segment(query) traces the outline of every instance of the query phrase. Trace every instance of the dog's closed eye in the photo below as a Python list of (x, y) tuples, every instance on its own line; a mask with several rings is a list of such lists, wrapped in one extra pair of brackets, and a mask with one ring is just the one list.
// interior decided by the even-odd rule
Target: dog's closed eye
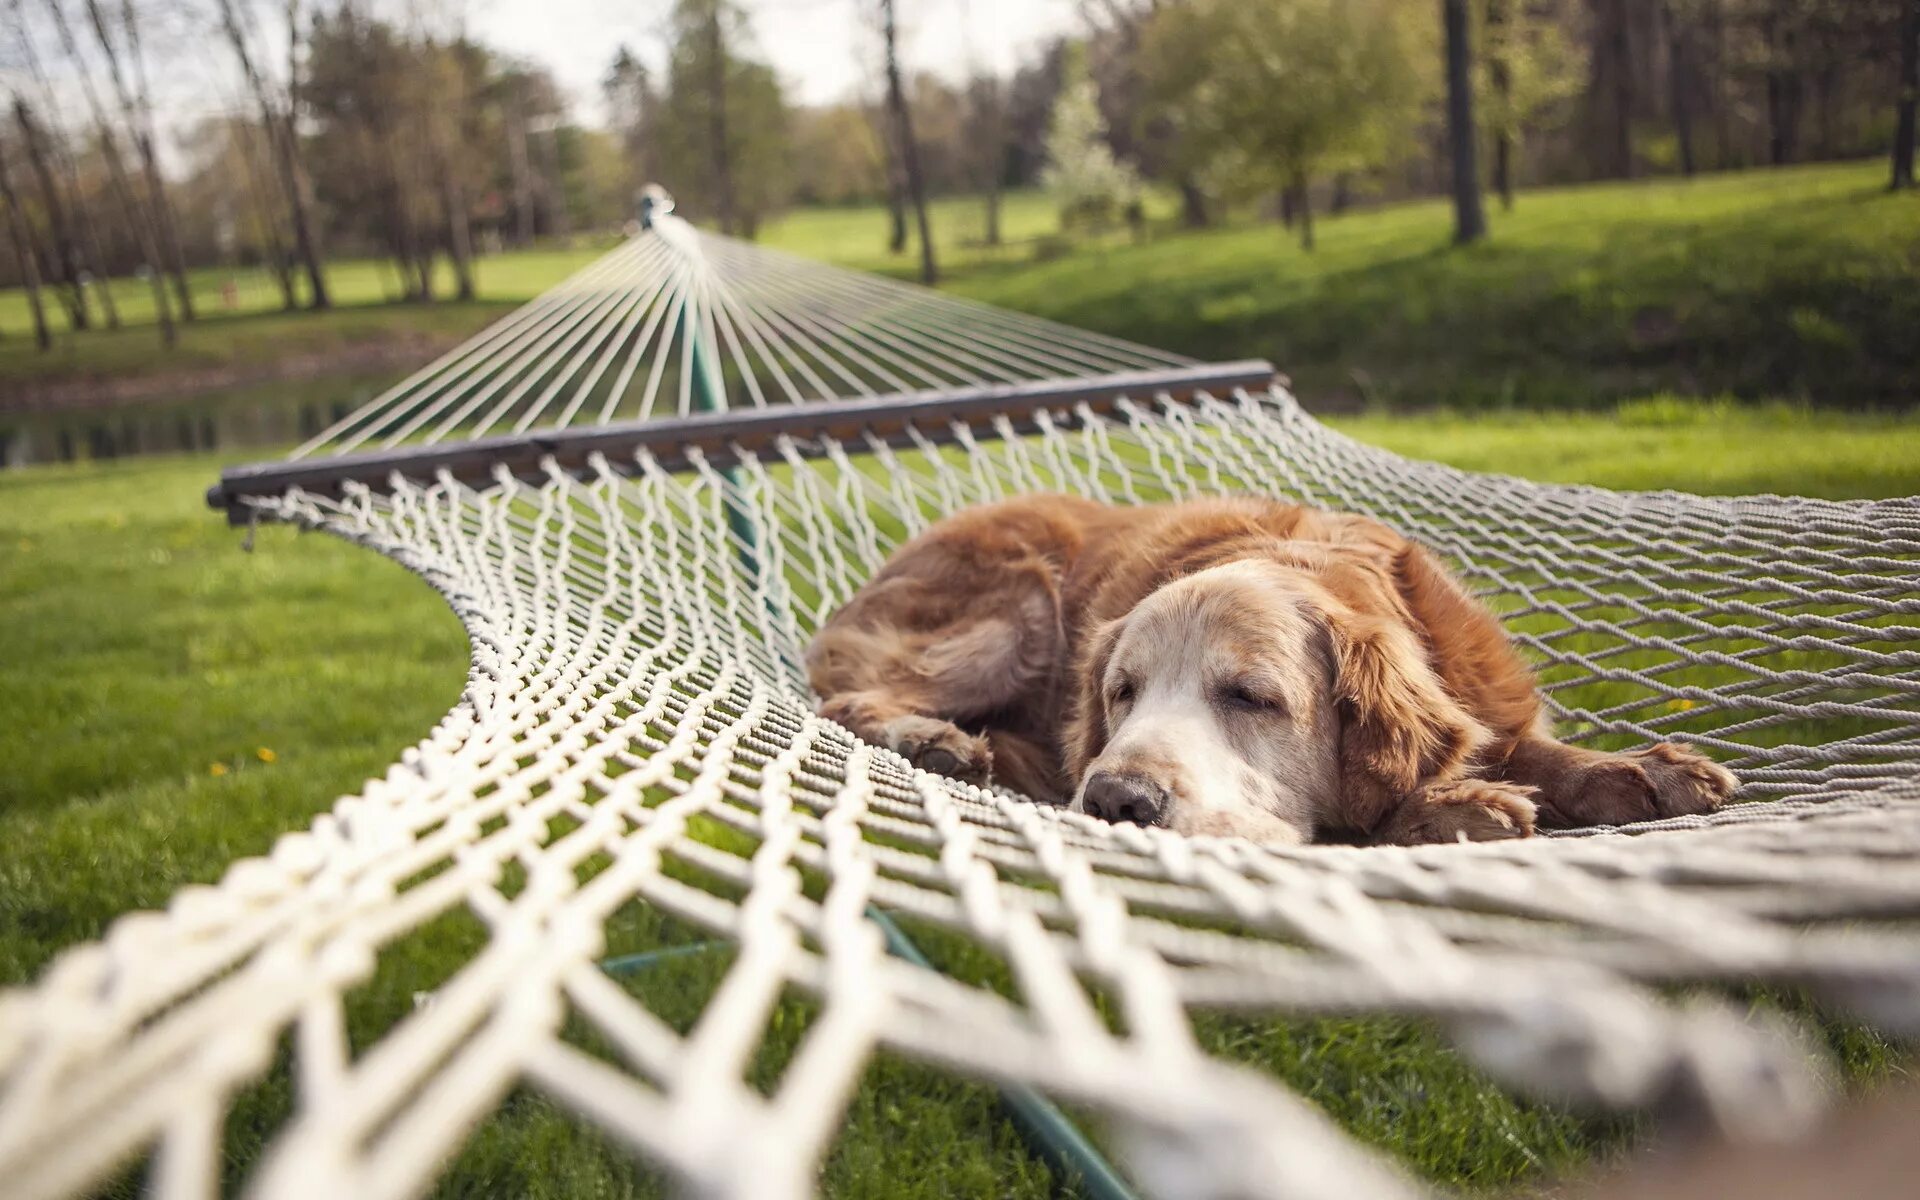
[(1278, 712), (1284, 708), (1284, 703), (1270, 693), (1247, 681), (1231, 681), (1221, 686), (1218, 693), (1222, 702), (1232, 708), (1256, 712)]
[(1132, 680), (1124, 677), (1120, 677), (1111, 682), (1108, 688), (1107, 699), (1109, 706), (1119, 705), (1130, 702), (1135, 698), (1136, 689)]

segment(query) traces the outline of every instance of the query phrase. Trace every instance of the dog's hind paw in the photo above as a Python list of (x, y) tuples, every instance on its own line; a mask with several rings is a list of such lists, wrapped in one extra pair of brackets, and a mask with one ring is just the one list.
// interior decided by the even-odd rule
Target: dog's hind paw
[(885, 744), (922, 770), (968, 782), (985, 785), (991, 775), (991, 752), (986, 739), (967, 734), (952, 723), (936, 718), (904, 714), (886, 723), (881, 731)]

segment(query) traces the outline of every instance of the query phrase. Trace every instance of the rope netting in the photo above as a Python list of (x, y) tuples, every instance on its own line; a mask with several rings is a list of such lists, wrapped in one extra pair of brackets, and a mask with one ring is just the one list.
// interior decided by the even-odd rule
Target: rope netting
[[(259, 858), (62, 956), (32, 988), (0, 996), (0, 1179), (20, 1198), (73, 1194), (143, 1152), (160, 1195), (209, 1195), (221, 1178), (223, 1129), (236, 1095), (274, 1069), (291, 1069), (292, 1109), (250, 1182), (265, 1197), (417, 1194), (514, 1089), (533, 1089), (704, 1196), (804, 1196), (862, 1071), (881, 1052), (1044, 1093), (1098, 1115), (1130, 1178), (1151, 1194), (1338, 1198), (1421, 1191), (1272, 1077), (1203, 1051), (1192, 1018), (1202, 1010), (1418, 1016), (1504, 1087), (1562, 1102), (1652, 1112), (1748, 1137), (1792, 1132), (1820, 1103), (1826, 1074), (1806, 1033), (1704, 984), (1802, 988), (1826, 1009), (1903, 1034), (1920, 1032), (1920, 834), (1920, 504), (1613, 493), (1470, 474), (1369, 449), (1319, 425), (1277, 388), (1122, 398), (881, 428), (858, 423), (714, 451), (592, 453), (582, 465), (464, 479), (450, 469), (251, 499), (257, 516), (331, 532), (403, 563), (443, 594), (471, 636), (472, 668), (459, 706), (389, 773)], [(923, 773), (813, 714), (800, 659), (810, 633), (908, 537), (961, 506), (1039, 489), (1126, 503), (1252, 491), (1375, 516), (1444, 553), (1536, 658), (1563, 737), (1595, 746), (1686, 740), (1740, 773), (1741, 801), (1713, 815), (1503, 843), (1420, 848), (1270, 847), (1104, 823)], [(661, 287), (700, 309), (659, 322), (698, 330), (709, 312), (735, 399), (768, 377), (743, 329), (813, 331), (766, 347), (815, 364), (904, 316), (992, 343), (971, 306), (877, 282), (871, 307), (829, 315), (814, 303), (848, 277), (707, 239), (705, 272), (652, 232), (614, 255), (684, 272)], [(736, 946), (701, 1018), (684, 1032), (602, 967), (616, 918), (638, 903)], [(488, 933), (434, 993), (366, 1045), (346, 1035), (345, 1003), (392, 947), (452, 912), (478, 918)], [(889, 958), (876, 911), (963, 941), (996, 965), (997, 987)], [(780, 996), (810, 995), (815, 1013), (774, 1086), (743, 1078)], [(416, 386), (360, 413), (324, 448), (427, 431)], [(997, 318), (1124, 367), (1168, 360), (1013, 316)], [(755, 263), (813, 284), (755, 291)]]

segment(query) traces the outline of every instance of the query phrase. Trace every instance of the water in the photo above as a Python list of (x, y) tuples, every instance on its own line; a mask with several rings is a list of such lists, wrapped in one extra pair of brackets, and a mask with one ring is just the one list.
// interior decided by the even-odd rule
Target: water
[(370, 400), (393, 381), (390, 374), (247, 385), (178, 399), (135, 401), (113, 406), (57, 412), (0, 412), (0, 470), (50, 463), (116, 459), (145, 455), (256, 449), (280, 451), (316, 434)]

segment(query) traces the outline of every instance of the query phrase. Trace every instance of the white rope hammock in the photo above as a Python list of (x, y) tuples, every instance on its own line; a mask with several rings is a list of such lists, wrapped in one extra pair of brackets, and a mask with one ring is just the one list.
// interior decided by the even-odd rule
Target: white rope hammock
[[(217, 1191), (228, 1106), (290, 1046), (295, 1111), (250, 1179), (253, 1194), (280, 1198), (413, 1196), (515, 1086), (539, 1091), (707, 1197), (806, 1196), (849, 1093), (881, 1049), (1103, 1113), (1126, 1175), (1151, 1195), (1349, 1199), (1422, 1190), (1270, 1078), (1201, 1052), (1189, 1013), (1210, 1007), (1292, 1014), (1402, 1013), (1427, 1018), (1492, 1078), (1531, 1095), (1683, 1118), (1749, 1137), (1791, 1132), (1820, 1104), (1822, 1072), (1806, 1037), (1685, 985), (1726, 982), (1801, 986), (1835, 1011), (1906, 1035), (1919, 1031), (1920, 898), (1920, 504), (1620, 494), (1463, 473), (1366, 448), (1317, 425), (1278, 386), (1218, 386), (1176, 357), (712, 238), (666, 219), (301, 449), (293, 462), (230, 474), (218, 495), (235, 513), (327, 530), (401, 562), (441, 592), (468, 629), (474, 658), (463, 700), (400, 764), (271, 852), (63, 954), (32, 988), (0, 994), (0, 1181), (18, 1199), (80, 1193), (144, 1152), (155, 1194), (197, 1198)], [(921, 773), (812, 715), (799, 658), (810, 632), (908, 536), (969, 503), (1045, 488), (1125, 502), (1250, 490), (1376, 516), (1445, 553), (1537, 658), (1563, 735), (1598, 746), (1681, 738), (1737, 770), (1746, 800), (1719, 813), (1620, 830), (1459, 847), (1274, 849), (1101, 823)], [(602, 969), (609, 917), (638, 900), (738, 944), (706, 1015), (684, 1037)], [(358, 1054), (347, 1048), (342, 998), (374, 972), (382, 948), (455, 909), (478, 916), (491, 939), (424, 1004)], [(888, 956), (875, 908), (962, 936), (1009, 966), (1017, 999)], [(819, 1011), (771, 1095), (742, 1081), (775, 1000), (790, 987), (815, 996)], [(561, 1034), (568, 1017), (588, 1023), (613, 1053), (592, 1054)], [(1133, 371), (1133, 382), (1022, 384)], [(1088, 988), (1114, 998), (1122, 1031), (1100, 1014)], [(939, 388), (940, 398), (846, 400)], [(722, 398), (751, 413), (696, 415)]]

